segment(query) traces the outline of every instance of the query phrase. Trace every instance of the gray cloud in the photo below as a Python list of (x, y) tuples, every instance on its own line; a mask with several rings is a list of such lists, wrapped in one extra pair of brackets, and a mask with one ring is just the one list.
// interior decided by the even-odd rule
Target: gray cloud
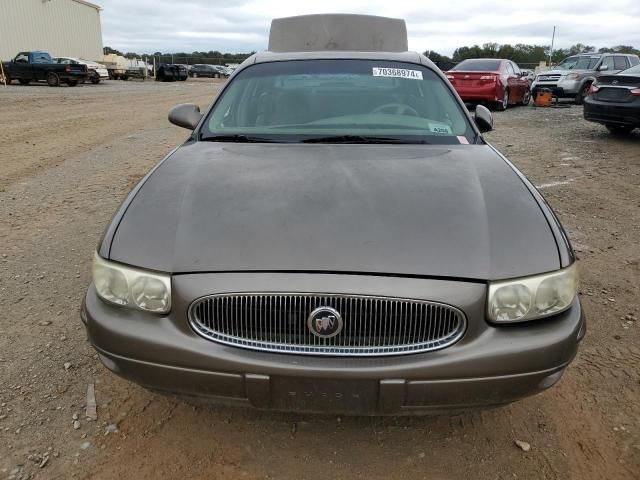
[(491, 42), (549, 44), (553, 24), (558, 26), (556, 46), (566, 47), (579, 42), (599, 47), (625, 44), (640, 47), (640, 2), (636, 0), (563, 0), (541, 0), (519, 3), (503, 0), (495, 0), (489, 3), (472, 0), (463, 0), (444, 2), (427, 2), (423, 5), (411, 0), (351, 0), (348, 6), (336, 0), (325, 0), (321, 2), (307, 2), (251, 0), (222, 1), (218, 0), (96, 0), (103, 7), (102, 20), (104, 44), (125, 51), (136, 51), (141, 53), (216, 50), (227, 52), (243, 52), (266, 49), (270, 20), (275, 17), (310, 13), (333, 12), (366, 13), (404, 18), (407, 22), (411, 48), (420, 51), (431, 49), (448, 55), (458, 46)]

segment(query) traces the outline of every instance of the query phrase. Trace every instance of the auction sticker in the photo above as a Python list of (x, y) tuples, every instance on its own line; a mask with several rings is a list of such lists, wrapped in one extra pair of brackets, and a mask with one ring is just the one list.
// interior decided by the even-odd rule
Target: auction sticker
[(401, 69), (396, 68), (378, 67), (373, 67), (373, 76), (378, 77), (405, 78), (410, 79), (423, 80), (422, 72), (417, 70)]

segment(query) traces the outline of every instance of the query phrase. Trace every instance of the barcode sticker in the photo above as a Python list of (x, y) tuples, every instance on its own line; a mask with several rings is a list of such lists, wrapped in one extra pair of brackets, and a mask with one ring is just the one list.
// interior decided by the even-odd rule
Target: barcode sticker
[(403, 78), (421, 80), (423, 79), (422, 72), (418, 70), (400, 69), (396, 68), (378, 67), (373, 67), (373, 76), (378, 77), (382, 77)]

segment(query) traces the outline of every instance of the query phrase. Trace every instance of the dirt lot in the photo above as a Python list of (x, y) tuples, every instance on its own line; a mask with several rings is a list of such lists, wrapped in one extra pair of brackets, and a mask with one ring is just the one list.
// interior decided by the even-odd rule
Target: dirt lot
[[(559, 385), (545, 393), (501, 409), (455, 416), (416, 418), (350, 418), (273, 414), (225, 408), (194, 407), (155, 395), (113, 376), (101, 366), (87, 343), (77, 310), (90, 277), (90, 260), (103, 228), (127, 192), (150, 167), (186, 136), (186, 131), (169, 125), (165, 115), (172, 104), (191, 101), (206, 107), (220, 85), (209, 80), (176, 84), (121, 82), (54, 89), (42, 86), (0, 88), (0, 464), (0, 478), (58, 478), (357, 479), (625, 479), (640, 478), (640, 314), (638, 306), (640, 284), (640, 132), (626, 139), (610, 137), (604, 128), (582, 121), (580, 107), (552, 110), (520, 107), (496, 114), (497, 129), (487, 137), (536, 183), (567, 226), (580, 260), (581, 294), (589, 319), (589, 330), (578, 357)], [(99, 421), (86, 422), (83, 407), (88, 383), (95, 383)], [(531, 449), (525, 452), (514, 444), (515, 439), (529, 442)]]

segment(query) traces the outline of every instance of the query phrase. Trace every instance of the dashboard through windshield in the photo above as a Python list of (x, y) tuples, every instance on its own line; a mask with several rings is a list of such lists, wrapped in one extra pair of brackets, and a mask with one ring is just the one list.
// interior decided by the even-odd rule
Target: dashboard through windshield
[(230, 81), (217, 100), (200, 133), (201, 140), (253, 142), (397, 143), (451, 144), (474, 143), (476, 134), (457, 99), (443, 80), (429, 68), (411, 63), (367, 60), (340, 59), (336, 60), (302, 60), (259, 63), (246, 68)]

